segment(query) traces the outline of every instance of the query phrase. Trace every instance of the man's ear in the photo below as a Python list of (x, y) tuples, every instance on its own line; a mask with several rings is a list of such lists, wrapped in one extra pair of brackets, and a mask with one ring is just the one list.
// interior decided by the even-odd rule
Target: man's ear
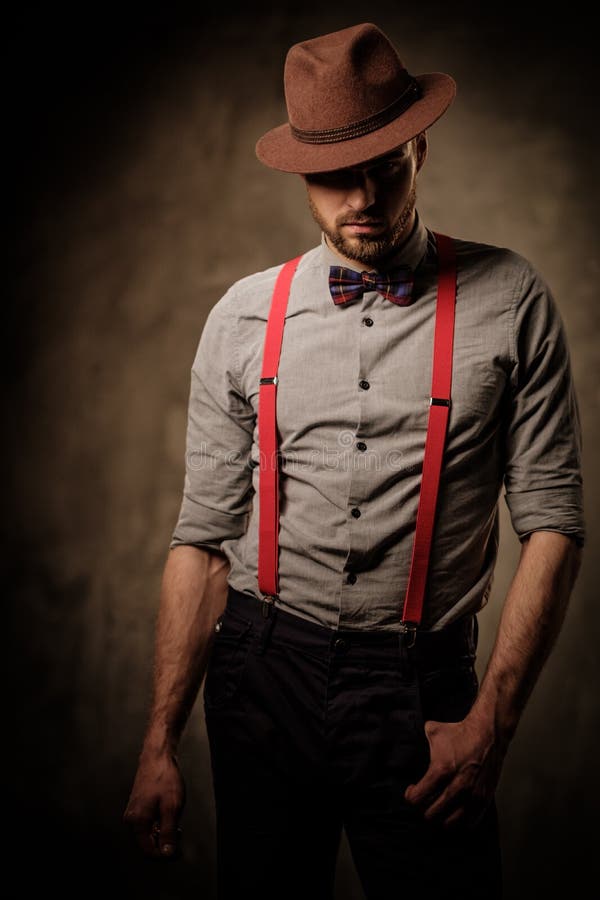
[(421, 169), (426, 159), (428, 150), (428, 141), (426, 132), (424, 131), (415, 137), (417, 172)]

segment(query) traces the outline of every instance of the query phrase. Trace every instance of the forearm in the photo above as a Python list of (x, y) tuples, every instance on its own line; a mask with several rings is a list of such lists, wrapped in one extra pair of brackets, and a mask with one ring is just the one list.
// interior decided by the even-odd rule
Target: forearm
[(224, 554), (184, 545), (170, 550), (162, 577), (160, 605), (156, 629), (153, 681), (153, 697), (144, 744), (144, 750), (158, 753), (175, 751), (195, 700), (204, 675), (213, 638), (215, 622), (225, 608), (227, 595), (229, 564)]
[(508, 745), (515, 731), (520, 717), (545, 662), (554, 644), (563, 622), (571, 592), (578, 573), (582, 554), (571, 539), (557, 532), (533, 532), (523, 545), (519, 564), (507, 595), (495, 642), (479, 692), (469, 717), (480, 721), (500, 744)]

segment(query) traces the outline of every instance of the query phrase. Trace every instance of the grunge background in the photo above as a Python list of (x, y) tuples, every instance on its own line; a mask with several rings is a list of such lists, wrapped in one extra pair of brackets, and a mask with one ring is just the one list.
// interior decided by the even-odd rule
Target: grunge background
[[(206, 314), (234, 280), (310, 249), (320, 240), (299, 177), (267, 170), (254, 157), (254, 142), (264, 131), (286, 120), (282, 81), (285, 54), (292, 43), (363, 21), (374, 21), (391, 37), (411, 72), (448, 71), (458, 81), (457, 101), (429, 133), (430, 153), (419, 182), (419, 209), (428, 226), (461, 237), (512, 247), (530, 259), (551, 284), (567, 330), (583, 424), (588, 538), (584, 561), (563, 631), (526, 710), (505, 765), (498, 797), (503, 832), (507, 898), (574, 896), (593, 875), (592, 826), (598, 814), (598, 608), (595, 555), (598, 551), (598, 312), (597, 51), (590, 22), (570, 3), (559, 20), (526, 11), (525, 4), (483, 10), (483, 4), (403, 4), (374, 0), (367, 7), (349, 0), (341, 6), (301, 2), (205, 15), (181, 4), (143, 7), (85, 4), (75, 14), (57, 6), (28, 7), (5, 23), (5, 210), (11, 259), (5, 282), (4, 384), (6, 388), (4, 453), (5, 513), (3, 517), (7, 744), (5, 877), (16, 876), (20, 895), (57, 888), (63, 897), (210, 898), (214, 889), (214, 813), (201, 702), (196, 705), (180, 751), (188, 788), (183, 859), (161, 865), (139, 858), (122, 823), (147, 712), (153, 635), (160, 576), (181, 499), (189, 372)], [(484, 669), (504, 596), (518, 559), (518, 545), (502, 499), (502, 539), (492, 598), (481, 616), (479, 671)], [(363, 897), (345, 842), (338, 863), (338, 900)]]

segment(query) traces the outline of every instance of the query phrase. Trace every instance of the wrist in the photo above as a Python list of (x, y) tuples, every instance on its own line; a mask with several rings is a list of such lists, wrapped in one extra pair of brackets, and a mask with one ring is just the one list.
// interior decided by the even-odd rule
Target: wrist
[(477, 725), (478, 729), (487, 735), (490, 741), (506, 752), (516, 730), (519, 717), (508, 709), (504, 708), (497, 698), (492, 698), (481, 693), (476, 698), (468, 717)]
[(158, 758), (166, 756), (174, 756), (177, 752), (179, 740), (177, 736), (164, 727), (151, 726), (146, 733), (143, 742), (141, 756), (149, 758)]

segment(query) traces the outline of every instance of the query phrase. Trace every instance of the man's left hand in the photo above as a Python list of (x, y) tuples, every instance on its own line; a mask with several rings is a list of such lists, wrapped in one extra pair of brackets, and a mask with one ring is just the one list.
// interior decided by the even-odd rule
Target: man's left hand
[(461, 823), (474, 825), (480, 820), (493, 797), (499, 779), (506, 748), (500, 748), (491, 728), (470, 715), (463, 720), (452, 724), (430, 720), (425, 723), (425, 733), (430, 747), (430, 763), (426, 772), (419, 782), (406, 788), (405, 797), (408, 802), (422, 809), (425, 819), (449, 826)]

